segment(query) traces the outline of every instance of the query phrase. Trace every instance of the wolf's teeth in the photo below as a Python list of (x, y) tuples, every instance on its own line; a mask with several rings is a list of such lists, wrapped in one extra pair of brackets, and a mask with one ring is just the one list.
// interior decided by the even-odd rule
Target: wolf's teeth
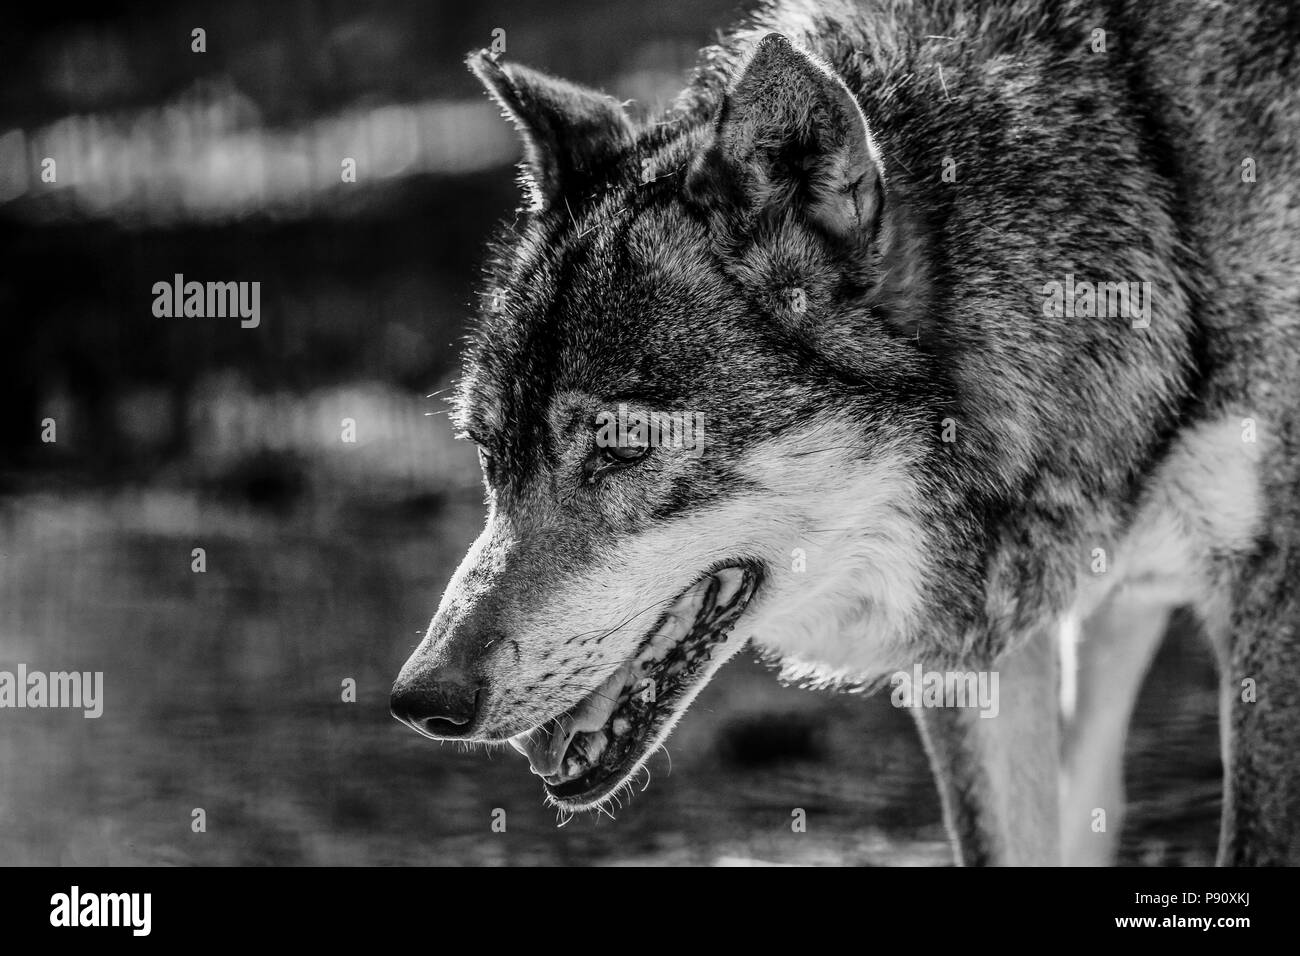
[(575, 742), (575, 749), (579, 750), (582, 757), (588, 765), (594, 765), (598, 762), (608, 743), (607, 735), (599, 732), (580, 735)]
[(674, 612), (670, 612), (661, 628), (651, 638), (649, 643), (638, 658), (638, 663), (645, 661), (656, 662), (662, 660), (675, 647), (694, 624), (694, 618), (683, 618)]
[(619, 668), (595, 691), (587, 698), (573, 715), (573, 731), (581, 733), (599, 730), (605, 724), (616, 708), (622, 691), (631, 676), (632, 665), (628, 664)]
[[(676, 641), (673, 635), (677, 627), (666, 627), (654, 636), (648, 648), (649, 655), (654, 659), (661, 659), (675, 645)], [(677, 623), (676, 618), (669, 619), (673, 624)]]
[(716, 605), (726, 607), (731, 604), (740, 591), (745, 578), (744, 574), (733, 568), (722, 569), (717, 576), (719, 581), (719, 589), (716, 599)]

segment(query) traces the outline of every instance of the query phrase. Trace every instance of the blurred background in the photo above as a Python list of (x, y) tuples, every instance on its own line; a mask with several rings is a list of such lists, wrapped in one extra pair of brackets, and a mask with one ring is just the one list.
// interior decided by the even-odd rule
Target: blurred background
[[(474, 450), (451, 439), (444, 403), (473, 301), (486, 234), (515, 208), (516, 137), (462, 67), (465, 52), (504, 41), (506, 57), (606, 89), (643, 113), (664, 104), (685, 81), (696, 51), (740, 12), (730, 0), (342, 3), (325, 0), (154, 4), (105, 1), (81, 19), (58, 19), (56, 5), (22, 5), (0, 39), (0, 668), (105, 672), (105, 716), (87, 721), (78, 711), (0, 710), (0, 864), (239, 864), (768, 863), (947, 864), (936, 794), (909, 718), (880, 697), (832, 695), (779, 686), (770, 670), (747, 658), (729, 665), (695, 705), (652, 770), (650, 790), (609, 816), (580, 816), (561, 828), (519, 754), (437, 746), (388, 716), (388, 687), (434, 611), (442, 586), (481, 526), (484, 511)], [(1176, 627), (1142, 696), (1128, 767), (1133, 806), (1123, 846), (1127, 863), (1211, 863), (1217, 832), (1219, 772), (1212, 663), (1187, 627)], [(156, 318), (152, 286), (180, 272), (187, 280), (261, 282), (261, 325), (245, 330), (236, 318)], [(807, 810), (807, 833), (791, 833), (791, 809)], [(491, 831), (494, 809), (507, 810), (506, 833)], [(193, 809), (206, 811), (207, 832), (191, 831)], [(192, 549), (202, 547), (207, 572), (192, 572)], [(342, 419), (355, 420), (356, 442), (342, 441)], [(356, 680), (356, 703), (340, 700), (347, 679)], [(343, 160), (355, 160), (356, 182), (343, 182)]]

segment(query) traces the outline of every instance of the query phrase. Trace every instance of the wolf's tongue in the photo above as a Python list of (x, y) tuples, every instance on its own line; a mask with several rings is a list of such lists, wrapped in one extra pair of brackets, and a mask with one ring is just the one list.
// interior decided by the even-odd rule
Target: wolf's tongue
[(573, 736), (572, 715), (565, 714), (532, 731), (527, 734), (511, 738), (510, 742), (513, 747), (527, 756), (532, 771), (539, 776), (547, 776), (556, 773), (562, 764), (564, 755)]
[(539, 776), (553, 775), (560, 770), (567, 750), (575, 734), (599, 730), (606, 723), (616, 707), (619, 696), (631, 673), (631, 663), (622, 666), (594, 692), (573, 710), (526, 734), (510, 739), (511, 745), (528, 757), (532, 771)]

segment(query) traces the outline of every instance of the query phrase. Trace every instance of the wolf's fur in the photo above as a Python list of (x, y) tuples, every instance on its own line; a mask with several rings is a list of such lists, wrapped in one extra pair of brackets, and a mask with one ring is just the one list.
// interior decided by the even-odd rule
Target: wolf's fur
[[(656, 611), (718, 562), (743, 559), (764, 568), (764, 584), (738, 627), (800, 679), (871, 682), (910, 665), (1001, 671), (1001, 716), (917, 711), (963, 862), (1109, 860), (1122, 807), (1120, 768), (1128, 714), (1170, 609), (1188, 604), (1198, 612), (1222, 659), (1225, 792), (1223, 863), (1300, 862), (1300, 448), (1300, 323), (1298, 15), (1285, 5), (972, 2), (776, 2), (703, 55), (700, 70), (670, 110), (638, 124), (611, 98), (479, 55), (470, 63), (525, 138), (529, 210), (501, 234), (461, 391), (459, 421), (484, 450), (491, 513), (398, 686), (469, 674), (479, 697), (471, 737), (502, 741), (574, 707), (638, 648)], [(702, 458), (658, 448), (640, 464), (588, 480), (590, 416), (620, 400), (704, 413), (709, 435)], [(1101, 282), (1150, 282), (1150, 327), (1115, 318), (1048, 318), (1041, 289), (1070, 272)], [(1058, 740), (1056, 685), (1072, 688), (1070, 717)], [(1097, 807), (1112, 814), (1106, 837), (1086, 827)]]

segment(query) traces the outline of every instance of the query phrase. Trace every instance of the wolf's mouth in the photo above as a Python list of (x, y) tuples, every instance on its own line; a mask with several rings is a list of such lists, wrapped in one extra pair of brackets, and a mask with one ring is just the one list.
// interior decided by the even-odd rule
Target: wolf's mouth
[(758, 589), (760, 574), (752, 565), (729, 565), (710, 572), (678, 596), (643, 643), (636, 657), (622, 664), (600, 687), (575, 707), (531, 731), (511, 739), (510, 744), (528, 757), (533, 771), (543, 778), (547, 793), (563, 806), (577, 808), (595, 805), (620, 787), (652, 752), (707, 679), (713, 652), (728, 640), (730, 632)]

